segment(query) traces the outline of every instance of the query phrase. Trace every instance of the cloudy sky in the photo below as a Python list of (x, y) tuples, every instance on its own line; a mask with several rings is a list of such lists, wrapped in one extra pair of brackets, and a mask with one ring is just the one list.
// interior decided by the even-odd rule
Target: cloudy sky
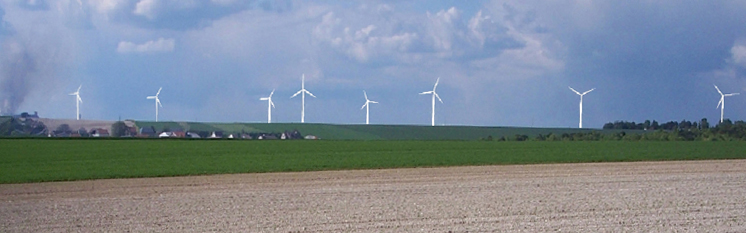
[(68, 95), (81, 85), (81, 113), (84, 119), (155, 119), (154, 102), (145, 98), (163, 87), (159, 120), (226, 122), (267, 122), (267, 103), (259, 100), (275, 89), (273, 122), (300, 122), (301, 99), (289, 97), (301, 88), (301, 74), (306, 74), (306, 88), (319, 98), (306, 98), (306, 122), (350, 124), (365, 123), (363, 90), (379, 104), (371, 105), (371, 124), (430, 124), (431, 97), (417, 94), (431, 89), (439, 76), (441, 80), (437, 90), (444, 103), (436, 105), (436, 125), (577, 127), (579, 97), (568, 89), (568, 85), (580, 91), (597, 88), (584, 97), (584, 127), (601, 127), (604, 123), (617, 120), (638, 121), (653, 119), (660, 121), (709, 119), (713, 123), (719, 118), (717, 84), (725, 92), (740, 92), (744, 95), (726, 98), (725, 118), (746, 119), (746, 15), (746, 1), (525, 1), (381, 1), (312, 1), (169, 0), (0, 0), (0, 110), (2, 114), (38, 111), (43, 118), (75, 118), (75, 98)]

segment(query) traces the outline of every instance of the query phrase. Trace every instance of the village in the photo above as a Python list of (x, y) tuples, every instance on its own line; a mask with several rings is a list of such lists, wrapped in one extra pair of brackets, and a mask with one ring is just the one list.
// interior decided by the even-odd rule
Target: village
[(70, 138), (107, 138), (111, 137), (124, 138), (171, 138), (194, 139), (229, 139), (260, 140), (294, 140), (303, 139), (314, 140), (319, 138), (313, 135), (303, 135), (297, 130), (286, 130), (283, 132), (237, 132), (194, 130), (166, 127), (159, 129), (153, 126), (138, 127), (134, 120), (112, 121), (74, 121), (54, 119), (40, 118), (37, 112), (30, 114), (24, 113), (8, 117), (7, 119), (0, 123), (3, 135), (24, 137), (28, 136), (43, 137)]

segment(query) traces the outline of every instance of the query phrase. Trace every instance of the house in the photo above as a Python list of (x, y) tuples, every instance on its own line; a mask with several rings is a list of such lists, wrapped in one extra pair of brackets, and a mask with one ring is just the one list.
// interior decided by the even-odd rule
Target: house
[(90, 135), (92, 137), (109, 137), (110, 135), (108, 130), (107, 129), (97, 128), (99, 129), (95, 129), (91, 130)]
[(263, 133), (256, 139), (265, 140), (275, 140), (279, 138), (276, 135), (268, 133)]
[(185, 138), (187, 133), (182, 130), (177, 130), (172, 132), (174, 137), (181, 138)]
[(26, 119), (30, 118), (37, 119), (39, 118), (38, 114), (35, 110), (33, 115), (32, 115), (27, 112), (24, 112), (18, 115), (14, 115), (11, 117), (16, 118), (21, 118)]
[(186, 132), (185, 137), (190, 138), (201, 138), (201, 137), (198, 133), (190, 132)]
[(170, 138), (175, 137), (174, 133), (170, 132), (163, 132), (157, 136), (160, 138)]
[(223, 132), (221, 131), (213, 131), (209, 137), (207, 138), (213, 138), (211, 139), (218, 138), (223, 138)]
[(307, 135), (303, 138), (309, 140), (317, 140), (320, 139), (316, 136), (312, 135)]
[(138, 136), (143, 137), (153, 137), (157, 135), (155, 129), (152, 127), (142, 127), (144, 128), (140, 128), (140, 132), (139, 132)]

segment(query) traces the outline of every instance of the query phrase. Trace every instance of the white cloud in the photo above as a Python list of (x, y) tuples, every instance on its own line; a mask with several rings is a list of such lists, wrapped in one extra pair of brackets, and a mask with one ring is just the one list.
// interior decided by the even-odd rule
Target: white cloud
[(482, 26), (484, 21), (490, 19), (490, 17), (488, 16), (482, 16), (482, 11), (480, 10), (473, 18), (469, 20), (468, 27), (471, 33), (471, 36), (476, 39), (477, 43), (480, 47), (484, 45), (486, 37), (484, 32), (482, 30)]
[(458, 32), (457, 26), (455, 24), (460, 18), (460, 12), (454, 7), (452, 7), (446, 11), (442, 10), (435, 14), (427, 13), (427, 16), (430, 21), (428, 25), (428, 31), (429, 35), (432, 40), (434, 48), (438, 51), (444, 52), (443, 56), (449, 54), (453, 47), (454, 39)]
[(126, 54), (127, 53), (143, 53), (166, 52), (170, 52), (174, 50), (175, 44), (175, 39), (168, 39), (160, 38), (155, 41), (149, 41), (139, 45), (132, 42), (125, 41), (121, 41), (118, 45), (117, 52)]
[(149, 19), (153, 20), (156, 16), (155, 8), (157, 3), (156, 0), (142, 0), (136, 4), (135, 10), (132, 12), (135, 14), (144, 16)]
[(732, 62), (736, 65), (743, 66), (741, 67), (746, 67), (746, 46), (742, 45), (734, 45), (731, 49), (732, 58)]
[[(372, 59), (383, 58), (392, 58), (399, 61), (405, 60), (410, 46), (419, 38), (418, 33), (411, 31), (395, 29), (397, 24), (404, 23), (395, 18), (384, 20), (382, 25), (372, 24), (368, 23), (363, 26), (355, 26), (358, 22), (354, 21), (359, 18), (369, 18), (368, 22), (376, 22), (382, 19), (377, 15), (371, 15), (359, 16), (371, 12), (357, 12), (358, 17), (352, 18), (348, 21), (343, 22), (342, 18), (338, 18), (334, 12), (328, 12), (321, 18), (321, 22), (314, 27), (313, 34), (317, 40), (328, 44), (337, 51), (342, 53), (355, 60), (362, 63), (368, 62)], [(378, 9), (372, 9), (372, 12), (378, 13)], [(342, 17), (346, 17), (345, 12)]]
[(93, 1), (89, 1), (89, 5), (90, 4), (100, 13), (101, 13), (105, 14), (118, 8), (119, 7), (123, 6), (124, 4), (127, 0), (97, 0)]
[(193, 0), (140, 0), (135, 6), (133, 14), (143, 16), (151, 20), (158, 18), (159, 14), (164, 11), (178, 11), (188, 9), (192, 9), (202, 5), (198, 2)]

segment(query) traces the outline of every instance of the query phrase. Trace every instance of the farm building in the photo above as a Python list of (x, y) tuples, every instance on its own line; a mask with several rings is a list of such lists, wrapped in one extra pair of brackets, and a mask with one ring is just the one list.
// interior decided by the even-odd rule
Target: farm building
[(110, 135), (109, 131), (107, 129), (97, 128), (99, 129), (95, 129), (91, 130), (90, 135), (92, 137), (109, 137)]

